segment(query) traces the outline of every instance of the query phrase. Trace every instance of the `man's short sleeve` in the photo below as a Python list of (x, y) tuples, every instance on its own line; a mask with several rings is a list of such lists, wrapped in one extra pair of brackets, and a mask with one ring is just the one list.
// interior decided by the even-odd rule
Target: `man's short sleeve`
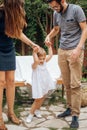
[(86, 21), (86, 17), (83, 10), (79, 5), (75, 5), (74, 8), (74, 10), (73, 10), (75, 14), (74, 14), (77, 21), (77, 22), (81, 23), (80, 22)]
[(58, 12), (54, 11), (53, 16), (53, 26), (58, 26), (57, 19), (57, 13)]

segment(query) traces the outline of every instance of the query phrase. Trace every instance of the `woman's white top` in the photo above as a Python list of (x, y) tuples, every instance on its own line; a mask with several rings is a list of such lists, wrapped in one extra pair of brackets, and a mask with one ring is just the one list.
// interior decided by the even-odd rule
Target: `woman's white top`
[(46, 66), (46, 62), (43, 63), (45, 64), (39, 65), (38, 65), (36, 69), (33, 69), (32, 76), (32, 96), (34, 99), (41, 98), (49, 92), (49, 90), (54, 90), (56, 88), (54, 83), (48, 71)]

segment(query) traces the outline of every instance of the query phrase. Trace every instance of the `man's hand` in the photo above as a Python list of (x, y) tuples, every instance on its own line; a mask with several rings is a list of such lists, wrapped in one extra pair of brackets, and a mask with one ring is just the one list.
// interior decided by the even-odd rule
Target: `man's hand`
[(52, 44), (50, 40), (50, 37), (48, 35), (45, 40), (45, 45), (49, 47), (49, 46), (53, 45)]
[(71, 62), (76, 62), (78, 59), (80, 55), (82, 50), (81, 49), (81, 48), (76, 47), (72, 52), (70, 58), (71, 58)]

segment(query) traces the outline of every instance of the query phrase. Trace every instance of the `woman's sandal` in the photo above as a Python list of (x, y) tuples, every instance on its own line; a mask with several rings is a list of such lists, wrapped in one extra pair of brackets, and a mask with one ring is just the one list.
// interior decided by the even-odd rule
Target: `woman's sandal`
[(0, 120), (0, 130), (8, 130), (5, 125), (2, 118)]
[(20, 125), (21, 124), (21, 120), (18, 119), (15, 114), (8, 114), (9, 119), (15, 124)]

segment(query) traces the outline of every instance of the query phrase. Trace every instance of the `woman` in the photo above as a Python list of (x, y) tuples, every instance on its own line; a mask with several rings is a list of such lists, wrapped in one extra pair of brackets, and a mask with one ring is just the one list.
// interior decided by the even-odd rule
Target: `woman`
[(15, 51), (13, 43), (13, 38), (15, 38), (19, 39), (25, 43), (30, 46), (34, 49), (36, 49), (40, 48), (29, 39), (26, 37), (22, 31), (24, 27), (25, 26), (26, 26), (25, 16), (25, 12), (23, 8), (24, 3), (23, 0), (4, 0), (3, 4), (0, 5), (0, 130), (7, 130), (7, 129), (4, 123), (2, 116), (2, 107), (3, 93), (3, 89), (5, 85), (6, 87), (6, 95), (8, 107), (8, 116), (11, 120), (12, 122), (16, 124), (20, 124), (20, 120), (18, 119), (14, 113), (14, 103), (15, 93), (14, 76), (16, 67), (15, 64)]

